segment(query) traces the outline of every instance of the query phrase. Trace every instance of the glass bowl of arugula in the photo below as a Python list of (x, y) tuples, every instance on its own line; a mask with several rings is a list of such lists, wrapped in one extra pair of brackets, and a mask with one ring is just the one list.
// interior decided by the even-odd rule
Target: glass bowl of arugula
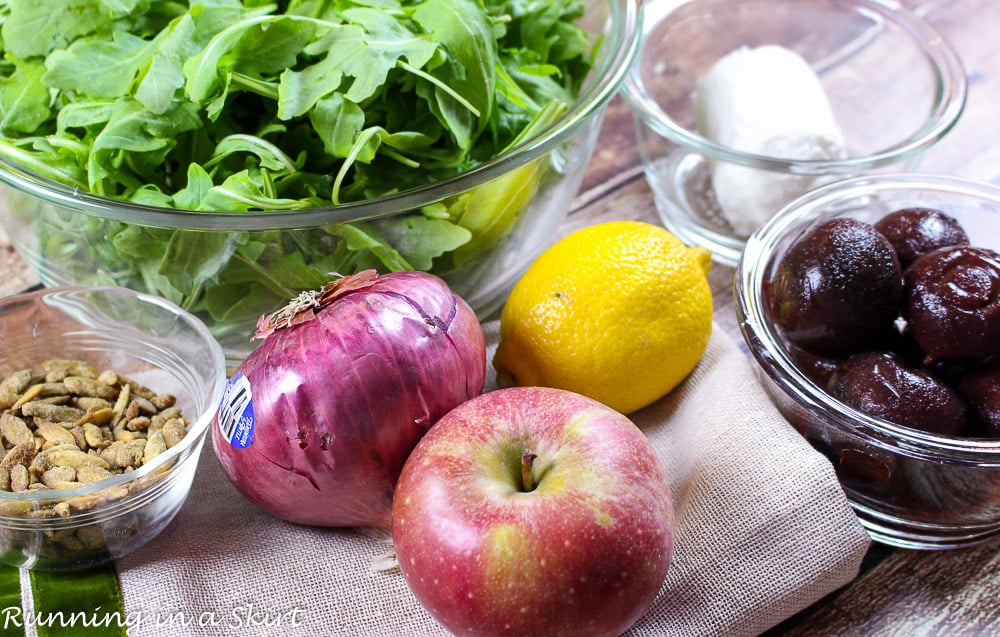
[(333, 277), (365, 269), (430, 271), (442, 277), (484, 317), (496, 310), (528, 263), (551, 242), (578, 189), (595, 144), (605, 106), (618, 89), (638, 47), (642, 5), (636, 0), (525, 2), (514, 0), (391, 0), (387, 2), (190, 2), (130, 3), (68, 14), (56, 24), (44, 19), (44, 4), (16, 1), (1, 6), (3, 59), (0, 63), (0, 222), (15, 247), (45, 285), (117, 285), (164, 297), (204, 320), (223, 347), (230, 366), (247, 356), (257, 318)]

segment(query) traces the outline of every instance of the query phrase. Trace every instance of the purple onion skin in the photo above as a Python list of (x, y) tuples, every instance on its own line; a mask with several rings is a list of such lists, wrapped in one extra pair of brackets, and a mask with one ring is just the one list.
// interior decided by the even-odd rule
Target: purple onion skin
[(272, 331), (236, 370), (248, 378), (252, 391), (256, 425), (251, 445), (240, 450), (224, 438), (217, 422), (212, 426), (214, 450), (231, 482), (244, 496), (275, 517), (299, 524), (332, 527), (390, 527), (392, 495), (403, 464), (424, 433), (448, 411), (483, 391), (486, 366), (485, 342), (480, 323), (471, 308), (438, 277), (420, 272), (399, 272), (378, 276), (370, 285), (344, 293), (303, 323)]

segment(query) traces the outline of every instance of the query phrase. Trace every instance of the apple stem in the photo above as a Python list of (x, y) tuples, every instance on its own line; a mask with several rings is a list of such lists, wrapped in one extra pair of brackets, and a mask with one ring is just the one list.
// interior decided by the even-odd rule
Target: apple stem
[(537, 456), (538, 455), (527, 449), (523, 449), (521, 458), (522, 480), (522, 492), (531, 492), (534, 488), (532, 476), (533, 463)]

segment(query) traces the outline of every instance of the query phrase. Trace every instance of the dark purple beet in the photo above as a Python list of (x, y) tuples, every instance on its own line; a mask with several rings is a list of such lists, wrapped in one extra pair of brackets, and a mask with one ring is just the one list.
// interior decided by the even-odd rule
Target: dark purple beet
[(895, 249), (904, 271), (917, 257), (940, 248), (969, 244), (969, 238), (957, 220), (941, 211), (936, 209), (920, 207), (911, 207), (897, 210), (885, 216), (875, 223), (874, 227), (888, 239)]
[(896, 253), (889, 241), (870, 224), (852, 218), (837, 218), (822, 223), (793, 244), (781, 259), (772, 282), (772, 311), (775, 321), (790, 342), (818, 356), (836, 357), (878, 348), (896, 333), (895, 322), (899, 314), (899, 302), (902, 292), (902, 273)]
[(1000, 355), (1000, 255), (988, 249), (964, 246), (940, 249), (919, 257), (905, 273), (904, 301), (904, 315), (914, 338), (925, 355), (925, 364), (930, 365), (947, 358), (966, 357), (988, 358)]
[(835, 398), (866, 414), (901, 425), (941, 435), (959, 435), (968, 422), (968, 408), (957, 392), (938, 379), (926, 369), (910, 365), (893, 352), (869, 352), (852, 356), (838, 366), (829, 379), (828, 391)]
[(978, 417), (977, 427), (973, 434), (979, 437), (1000, 438), (1000, 362), (977, 369), (969, 373), (959, 381), (957, 388)]

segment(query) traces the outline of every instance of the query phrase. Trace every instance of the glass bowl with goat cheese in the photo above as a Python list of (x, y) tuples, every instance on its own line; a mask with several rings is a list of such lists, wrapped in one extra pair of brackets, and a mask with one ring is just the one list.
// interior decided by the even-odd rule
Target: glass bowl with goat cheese
[(499, 0), (402, 0), (397, 3), (169, 3), (141, 3), (72, 16), (51, 29), (36, 29), (30, 12), (8, 16), (3, 25), (4, 82), (23, 85), (16, 103), (0, 102), (6, 114), (0, 133), (0, 222), (16, 248), (45, 285), (119, 285), (166, 298), (202, 319), (222, 345), (232, 367), (249, 353), (256, 321), (304, 291), (360, 270), (424, 270), (441, 276), (483, 317), (495, 310), (524, 269), (553, 239), (582, 182), (607, 102), (614, 96), (638, 50), (642, 5), (636, 0), (595, 0), (531, 4)]
[(949, 43), (928, 23), (894, 3), (880, 0), (804, 0), (792, 3), (781, 0), (656, 0), (646, 3), (643, 42), (638, 60), (625, 80), (623, 92), (633, 111), (639, 150), (660, 217), (666, 226), (685, 241), (709, 248), (717, 262), (734, 266), (749, 234), (798, 195), (834, 179), (884, 170), (914, 169), (916, 158), (949, 132), (965, 107), (967, 81), (962, 63)]

